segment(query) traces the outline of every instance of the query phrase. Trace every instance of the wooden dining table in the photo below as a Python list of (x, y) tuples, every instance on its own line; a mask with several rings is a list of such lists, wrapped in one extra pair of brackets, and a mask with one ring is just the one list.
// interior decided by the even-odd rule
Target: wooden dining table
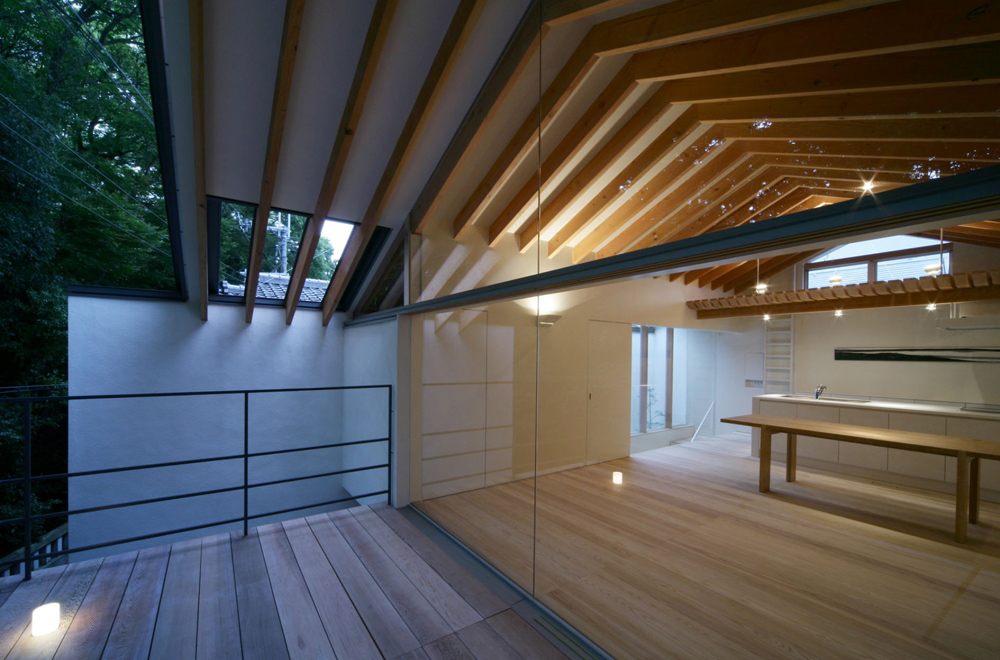
[(796, 440), (798, 435), (955, 457), (957, 461), (955, 531), (955, 540), (963, 544), (967, 540), (968, 523), (977, 523), (979, 514), (979, 487), (980, 463), (982, 459), (1000, 460), (1000, 442), (862, 426), (755, 414), (723, 418), (722, 422), (760, 429), (760, 454), (759, 491), (767, 493), (770, 489), (770, 471), (772, 436), (776, 433), (786, 433), (788, 437), (786, 460), (786, 482), (796, 481)]

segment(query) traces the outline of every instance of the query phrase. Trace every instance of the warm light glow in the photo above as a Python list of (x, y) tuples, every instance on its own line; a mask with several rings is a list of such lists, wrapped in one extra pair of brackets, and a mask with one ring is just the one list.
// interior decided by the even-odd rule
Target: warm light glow
[(835, 310), (835, 317), (842, 317), (843, 315), (843, 311), (838, 309), (839, 310)]
[(839, 286), (842, 282), (842, 277), (838, 274), (833, 274), (829, 279), (831, 286)]
[(935, 276), (941, 274), (941, 267), (939, 263), (931, 263), (924, 266), (925, 273), (930, 276)]
[(765, 321), (769, 321), (771, 317), (770, 318), (770, 314), (764, 314), (763, 316), (763, 320)]
[(769, 285), (765, 282), (758, 282), (755, 287), (756, 294), (762, 294), (766, 293)]
[(862, 190), (865, 192), (869, 192), (873, 190), (874, 184), (873, 180), (869, 180), (867, 181), (863, 181)]
[(31, 633), (36, 637), (48, 634), (57, 630), (59, 626), (60, 618), (60, 607), (59, 603), (48, 603), (37, 608), (32, 612)]
[(934, 311), (938, 308), (937, 307), (935, 303), (931, 303), (926, 306), (927, 311)]
[(623, 473), (619, 471), (614, 471), (612, 477), (613, 484), (619, 485), (623, 484)]

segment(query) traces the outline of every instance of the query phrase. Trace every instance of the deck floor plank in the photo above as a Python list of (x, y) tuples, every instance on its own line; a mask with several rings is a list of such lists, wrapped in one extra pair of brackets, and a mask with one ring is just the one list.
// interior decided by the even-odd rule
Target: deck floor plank
[(156, 620), (170, 553), (170, 546), (159, 546), (141, 550), (136, 560), (102, 656), (102, 660), (135, 660), (149, 657)]
[(318, 658), (334, 658), (335, 654), (283, 528), (278, 522), (259, 527), (257, 529), (289, 654), (292, 660), (314, 660)]
[(404, 518), (397, 510), (389, 506), (372, 507), (376, 514), (455, 590), (467, 602), (485, 619), (507, 609), (508, 605), (491, 591), (443, 550), (429, 539), (409, 521)]
[(171, 549), (161, 594), (160, 606), (155, 625), (149, 660), (184, 660), (195, 657), (197, 642), (198, 614), (202, 548), (200, 538), (174, 543)]
[(384, 657), (393, 658), (418, 649), (421, 645), (373, 577), (329, 517), (321, 514), (307, 518), (309, 525), (339, 577)]
[(465, 645), (475, 656), (479, 660), (522, 660), (522, 656), (516, 651), (485, 621), (481, 621), (458, 632), (458, 636)]
[(31, 580), (26, 582), (19, 576), (13, 576), (18, 581), (16, 587), (0, 608), (0, 658), (5, 658), (27, 627), (33, 610), (46, 602), (47, 597), (67, 567), (65, 565), (36, 571)]
[(487, 619), (487, 623), (519, 654), (527, 660), (567, 660), (566, 656), (547, 640), (515, 611), (509, 609)]
[[(100, 558), (70, 564), (53, 587), (44, 602), (58, 602), (60, 606), (60, 625), (56, 631), (40, 637), (33, 637), (29, 625), (25, 628), (14, 647), (7, 656), (7, 660), (51, 660), (62, 642), (75, 616), (77, 610), (83, 602), (103, 562)], [(30, 614), (26, 622), (30, 622)]]
[(351, 510), (354, 516), (439, 613), (456, 632), (482, 620), (481, 616), (430, 566), (374, 512), (366, 507)]
[(197, 657), (218, 660), (241, 660), (242, 652), (233, 560), (229, 533), (203, 538), (201, 560), (201, 589), (199, 595)]
[(138, 552), (131, 552), (110, 557), (104, 560), (80, 607), (81, 615), (74, 617), (59, 648), (54, 656), (56, 660), (99, 660), (102, 655), (135, 564)]
[(351, 513), (344, 510), (329, 514), (332, 519), (371, 573), (422, 645), (452, 634), (452, 629), (436, 610), (388, 556)]
[(246, 537), (234, 533), (231, 538), (238, 610), (240, 622), (240, 633), (245, 660), (288, 660), (288, 652), (257, 532), (254, 528)]
[(477, 660), (476, 656), (467, 648), (457, 635), (453, 634), (424, 646), (424, 651), (431, 660)]
[(349, 658), (353, 660), (381, 660), (382, 656), (356, 609), (318, 543), (307, 522), (303, 518), (283, 523), (283, 527), (313, 600), (335, 652), (338, 658)]
[[(445, 535), (425, 535), (418, 522), (363, 507), (262, 526), (245, 536), (237, 532), (183, 541), (37, 571), (30, 582), (15, 578), (0, 581), (0, 660), (406, 660), (511, 660), (518, 657), (543, 660), (566, 660), (521, 618), (505, 608), (485, 620), (475, 602), (491, 612), (507, 596), (491, 580), (481, 579), (457, 548), (452, 555)], [(31, 610), (47, 602), (61, 603), (61, 624), (57, 632), (36, 639), (30, 635)], [(466, 619), (475, 623), (454, 631)]]

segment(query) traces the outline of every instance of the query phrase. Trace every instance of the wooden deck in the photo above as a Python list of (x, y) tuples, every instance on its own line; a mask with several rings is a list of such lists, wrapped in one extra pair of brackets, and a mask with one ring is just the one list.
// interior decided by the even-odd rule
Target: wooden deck
[[(749, 442), (710, 439), (646, 452), (632, 457), (488, 488), (426, 501), (418, 505), (483, 556), (522, 582), (545, 605), (620, 660), (659, 658), (1000, 658), (1000, 506), (984, 501), (979, 524), (969, 526), (968, 544), (956, 544), (950, 533), (955, 496), (880, 483), (800, 468), (801, 482), (773, 484), (771, 494), (758, 493), (758, 461), (749, 457)], [(611, 484), (612, 469), (625, 473), (622, 487)]]
[[(491, 589), (396, 510), (386, 507), (364, 507), (259, 527), (249, 535), (220, 535), (41, 570), (27, 583), (16, 577), (0, 580), (0, 658), (43, 660), (135, 659), (162, 660), (308, 659), (505, 660), (527, 659), (566, 660), (565, 656), (511, 607), (522, 605), (513, 590)], [(40, 638), (30, 637), (30, 613), (35, 607), (54, 600), (62, 605), (62, 622), (58, 631)]]

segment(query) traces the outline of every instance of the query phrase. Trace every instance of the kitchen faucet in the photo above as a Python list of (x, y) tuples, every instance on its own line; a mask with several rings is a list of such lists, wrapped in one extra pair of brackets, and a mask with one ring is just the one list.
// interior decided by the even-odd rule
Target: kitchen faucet
[(819, 399), (822, 393), (827, 389), (825, 385), (820, 384), (815, 390), (815, 399)]

